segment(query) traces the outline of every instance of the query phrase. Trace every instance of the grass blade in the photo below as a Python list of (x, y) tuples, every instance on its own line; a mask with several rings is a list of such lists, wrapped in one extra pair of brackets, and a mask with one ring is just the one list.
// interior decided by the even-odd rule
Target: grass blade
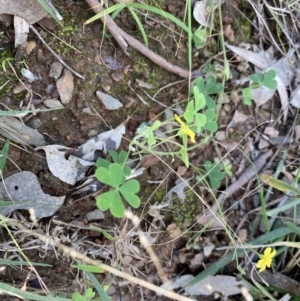
[(2, 174), (5, 166), (8, 153), (10, 142), (10, 140), (8, 139), (6, 139), (5, 143), (2, 149), (0, 156), (0, 171)]
[(91, 23), (107, 15), (116, 11), (124, 8), (126, 6), (122, 3), (118, 3), (104, 10), (87, 20), (84, 24), (86, 25)]
[(146, 33), (140, 20), (138, 16), (135, 12), (133, 8), (129, 7), (128, 8), (130, 11), (137, 24), (140, 31), (142, 35), (146, 46), (148, 47), (148, 41)]
[(50, 14), (53, 19), (55, 19), (56, 22), (62, 26), (63, 26), (59, 19), (58, 19), (56, 15), (52, 9), (45, 0), (37, 0), (42, 7)]
[(103, 301), (111, 301), (110, 297), (107, 294), (101, 285), (92, 273), (88, 272), (86, 272), (86, 274), (91, 282), (92, 282), (95, 288), (99, 294)]

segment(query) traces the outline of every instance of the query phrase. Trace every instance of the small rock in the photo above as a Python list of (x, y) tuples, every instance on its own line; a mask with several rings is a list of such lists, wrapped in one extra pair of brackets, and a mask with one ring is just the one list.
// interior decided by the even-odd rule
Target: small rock
[(14, 94), (18, 94), (26, 90), (26, 88), (24, 84), (20, 83), (19, 83), (13, 88), (13, 92)]
[(48, 99), (43, 102), (48, 108), (62, 108), (64, 107), (59, 100), (53, 99)]
[(209, 243), (203, 248), (204, 256), (207, 257), (211, 255), (209, 254), (211, 254), (215, 247), (215, 245), (211, 243)]
[(83, 109), (82, 112), (87, 114), (92, 115), (92, 111), (90, 107), (87, 107)]
[(104, 219), (105, 218), (104, 213), (100, 210), (98, 209), (96, 209), (92, 211), (87, 213), (86, 218), (89, 221)]
[(36, 42), (34, 41), (28, 41), (26, 44), (25, 48), (26, 50), (27, 55), (29, 55), (36, 46)]
[(29, 124), (30, 126), (31, 127), (35, 129), (37, 129), (42, 125), (42, 121), (38, 118), (34, 118), (36, 119), (31, 120)]
[(226, 139), (226, 132), (224, 131), (218, 131), (217, 133), (216, 131), (214, 138), (219, 141), (222, 141)]
[(102, 91), (97, 91), (96, 94), (97, 98), (102, 102), (106, 109), (111, 110), (116, 110), (123, 106), (123, 104), (118, 100), (107, 94), (100, 92)]
[(59, 62), (53, 62), (50, 67), (49, 73), (49, 77), (52, 78), (54, 78), (56, 80), (60, 77), (63, 69), (63, 65)]
[(261, 138), (258, 145), (258, 149), (262, 149), (270, 146), (270, 143), (266, 140), (262, 138)]
[(94, 130), (91, 130), (88, 134), (89, 137), (92, 137), (97, 135), (99, 133), (97, 131), (93, 129)]
[(28, 81), (28, 82), (32, 83), (33, 82), (39, 81), (40, 78), (29, 70), (24, 68), (21, 69), (21, 73)]
[(70, 101), (72, 97), (74, 89), (74, 82), (72, 73), (69, 70), (65, 69), (64, 70), (62, 77), (59, 79), (58, 79), (56, 83), (58, 92), (60, 96), (62, 104), (68, 104)]

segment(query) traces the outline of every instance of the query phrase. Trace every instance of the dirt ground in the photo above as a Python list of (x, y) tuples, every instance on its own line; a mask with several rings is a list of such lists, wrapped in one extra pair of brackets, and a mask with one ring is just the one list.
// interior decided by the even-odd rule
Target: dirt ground
[[(154, 64), (135, 50), (130, 50), (130, 56), (124, 54), (110, 36), (103, 36), (103, 24), (99, 21), (83, 26), (84, 22), (94, 14), (84, 1), (52, 1), (64, 17), (64, 27), (60, 27), (51, 19), (34, 25), (45, 40), (61, 57), (66, 63), (83, 76), (85, 80), (74, 77), (74, 90), (71, 101), (61, 110), (42, 112), (25, 118), (24, 123), (30, 126), (39, 124), (38, 131), (43, 134), (47, 144), (58, 144), (72, 148), (76, 148), (97, 134), (115, 127), (126, 121), (126, 133), (120, 148), (126, 150), (141, 122), (147, 122), (164, 111), (165, 107), (186, 99), (188, 91), (188, 82)], [(67, 195), (66, 201), (54, 217), (41, 219), (38, 225), (43, 231), (81, 252), (110, 264), (119, 264), (119, 269), (158, 285), (162, 284), (154, 267), (144, 250), (136, 240), (136, 235), (126, 236), (127, 230), (132, 227), (123, 220), (115, 219), (106, 211), (104, 220), (90, 223), (85, 216), (96, 208), (95, 193), (79, 199), (72, 194), (79, 184), (74, 186), (64, 183), (52, 175), (48, 167), (44, 151), (26, 150), (15, 144), (10, 147), (9, 157), (3, 174), (4, 178), (21, 170), (28, 170), (36, 174), (44, 192), (53, 196)], [(184, 166), (182, 162), (169, 156), (163, 159), (165, 164), (154, 158), (141, 158), (141, 165), (147, 169), (139, 179), (141, 186), (140, 197), (142, 201), (141, 208), (135, 211), (143, 219), (142, 228), (146, 231), (155, 226), (158, 234), (154, 249), (168, 277), (189, 274), (196, 275), (221, 257), (224, 252), (215, 250), (198, 265), (194, 260), (202, 247), (213, 244), (216, 248), (228, 245), (228, 239), (222, 230), (207, 231), (200, 237), (194, 234), (204, 229), (199, 225), (194, 225), (195, 217), (204, 210), (204, 206), (196, 196), (188, 193), (184, 205), (179, 198), (174, 198), (174, 207), (164, 212), (164, 222), (157, 220), (148, 212), (151, 205), (165, 201), (167, 192), (174, 186), (177, 178), (175, 171)], [(71, 267), (74, 261), (63, 253), (34, 240), (32, 236), (14, 233), (30, 261), (50, 265), (46, 267), (35, 267), (48, 289), (57, 294), (66, 293), (68, 297), (75, 291), (83, 292), (89, 282), (82, 273)], [(42, 100), (59, 98), (54, 79), (49, 77), (49, 68), (56, 60), (31, 31), (27, 40), (37, 44), (29, 54), (13, 47), (14, 27), (1, 25), (5, 34), (0, 42), (3, 48), (2, 57), (14, 57), (13, 67), (18, 75), (24, 62), (33, 73), (40, 75), (40, 81), (29, 84), (34, 94), (31, 101), (36, 109), (43, 108)], [(167, 30), (157, 18), (144, 26), (149, 40), (149, 47), (172, 63), (188, 70), (187, 41), (175, 30)], [(108, 293), (113, 300), (143, 300), (159, 300), (153, 292), (141, 289), (113, 276), (97, 274), (97, 280), (109, 286)], [(0, 91), (2, 105), (17, 111), (28, 104), (29, 99), (26, 91), (17, 94), (12, 91), (19, 81), (7, 65), (8, 71), (1, 74), (0, 86), (9, 79), (10, 84)], [(237, 204), (240, 193), (225, 203), (225, 210), (230, 209), (228, 224), (233, 230), (238, 227), (243, 216), (256, 206), (251, 194), (242, 205)], [(218, 154), (213, 143), (196, 149), (190, 155), (190, 162), (195, 166), (202, 167), (204, 161), (225, 155), (228, 151), (223, 147)], [(1, 281), (21, 287), (28, 276), (30, 270), (24, 266), (19, 268), (9, 267), (0, 277)], [(205, 51), (193, 51), (193, 69), (201, 67), (213, 54), (216, 61), (220, 60), (217, 42), (212, 39), (211, 44)], [(142, 40), (138, 28), (128, 11), (123, 10), (116, 21), (126, 32)], [(108, 93), (122, 102), (123, 108), (113, 111), (106, 110), (95, 95), (98, 90)], [(229, 110), (222, 108), (219, 123), (221, 129), (228, 125), (236, 108), (240, 108), (246, 115), (258, 117), (252, 110), (242, 105), (233, 105)], [(185, 3), (181, 1), (166, 0), (159, 3), (161, 8), (182, 19), (184, 13)], [(9, 248), (0, 253), (8, 259), (21, 260), (17, 250), (12, 252), (13, 245), (4, 231), (0, 241)], [(209, 204), (213, 204), (214, 196), (203, 186), (194, 181), (194, 188)], [(239, 141), (248, 130), (256, 126), (252, 118), (248, 125), (231, 134), (232, 141)], [(242, 158), (241, 151), (233, 151), (229, 157), (234, 163), (233, 172), (237, 171)], [(235, 20), (234, 10), (231, 5), (224, 5), (224, 20)], [(30, 290), (39, 291), (41, 287), (33, 272), (28, 284)], [(91, 224), (107, 231), (116, 239), (112, 242), (101, 233), (88, 228)], [(248, 26), (236, 28), (236, 34), (242, 41), (248, 34)], [(263, 110), (264, 118), (280, 112), (280, 105), (276, 101), (273, 110)], [(172, 235), (179, 227), (181, 231), (190, 230), (178, 239), (173, 240)], [(223, 274), (231, 275), (236, 269), (236, 265), (228, 265)], [(156, 93), (161, 87), (165, 87), (156, 97), (157, 103), (147, 96)], [(193, 176), (193, 172), (189, 170), (183, 175), (187, 179)], [(286, 134), (289, 124), (280, 128), (281, 133)], [(20, 300), (12, 297), (0, 297), (5, 301)], [(139, 249), (140, 255), (134, 256), (133, 245)], [(198, 300), (214, 300), (213, 296), (198, 298)], [(22, 210), (23, 217), (28, 218), (27, 212)], [(147, 84), (145, 89), (140, 82)], [(225, 181), (220, 190), (226, 187)], [(140, 100), (140, 95), (147, 105)], [(124, 250), (129, 253), (124, 257)]]

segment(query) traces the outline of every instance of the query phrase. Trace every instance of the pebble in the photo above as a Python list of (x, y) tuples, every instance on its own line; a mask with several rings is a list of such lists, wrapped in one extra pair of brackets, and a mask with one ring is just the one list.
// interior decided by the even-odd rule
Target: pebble
[(99, 220), (103, 219), (105, 218), (104, 214), (101, 210), (97, 209), (94, 210), (87, 213), (86, 218), (88, 221)]
[(48, 108), (62, 108), (64, 107), (59, 100), (53, 99), (48, 99), (43, 102)]
[(50, 67), (49, 73), (49, 77), (52, 78), (54, 78), (56, 80), (61, 76), (63, 68), (63, 65), (59, 62), (53, 62)]
[(30, 126), (31, 127), (35, 129), (37, 129), (42, 125), (42, 121), (38, 118), (34, 118), (36, 119), (31, 120), (29, 124)]
[(209, 243), (203, 248), (203, 252), (205, 257), (209, 257), (214, 249), (215, 247), (215, 245), (211, 243)]
[(89, 137), (92, 137), (97, 135), (98, 133), (96, 130), (92, 129), (88, 134)]
[(106, 109), (111, 110), (116, 110), (124, 106), (123, 105), (119, 100), (118, 100), (111, 96), (100, 91), (97, 91), (96, 93), (96, 97), (102, 102)]
[(71, 101), (74, 89), (74, 81), (72, 73), (69, 70), (65, 69), (64, 69), (62, 77), (58, 79), (56, 83), (58, 92), (59, 93), (62, 104), (67, 104)]
[(214, 136), (217, 141), (222, 141), (226, 139), (226, 132), (224, 131), (219, 131), (215, 133), (215, 136)]

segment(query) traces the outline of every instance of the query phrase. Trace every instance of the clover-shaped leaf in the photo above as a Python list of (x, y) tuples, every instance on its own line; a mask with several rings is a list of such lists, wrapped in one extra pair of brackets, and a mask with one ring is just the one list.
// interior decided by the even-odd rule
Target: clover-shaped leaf
[(116, 217), (123, 217), (125, 212), (125, 207), (121, 198), (120, 194), (118, 190), (112, 190), (107, 192), (103, 193), (97, 197), (96, 198), (96, 204), (100, 210), (105, 211), (109, 209), (110, 209), (111, 214)]
[(137, 208), (140, 206), (140, 200), (136, 193), (139, 192), (140, 188), (139, 182), (136, 180), (132, 179), (123, 184), (119, 189), (120, 192), (126, 200), (132, 207)]
[[(110, 186), (114, 189), (104, 193), (96, 197), (96, 203), (99, 209), (103, 211), (110, 209), (111, 214), (116, 217), (121, 217), (124, 215), (125, 209), (121, 196), (122, 195), (125, 199), (132, 207), (137, 208), (140, 206), (140, 199), (136, 194), (140, 189), (138, 181), (133, 179), (126, 182), (126, 177), (131, 173), (131, 169), (127, 166), (123, 166), (118, 163), (111, 163), (107, 168), (101, 167), (97, 168), (95, 176), (101, 182)], [(115, 155), (112, 155), (117, 159)]]
[(275, 70), (271, 69), (265, 74), (264, 79), (262, 85), (272, 90), (275, 90), (277, 87), (276, 74)]
[(217, 131), (218, 129), (218, 125), (216, 121), (214, 120), (216, 116), (215, 111), (213, 109), (209, 109), (205, 111), (204, 114), (206, 118), (206, 122), (204, 126), (203, 127), (207, 130), (213, 133)]
[(113, 163), (109, 165), (108, 169), (101, 167), (96, 170), (96, 174), (95, 175), (97, 179), (98, 180), (103, 183), (113, 187), (117, 188), (122, 184), (124, 183), (126, 179), (123, 173), (123, 168), (120, 164), (114, 163)]
[(195, 119), (197, 131), (197, 133), (200, 133), (201, 129), (206, 125), (206, 117), (205, 115), (200, 113), (196, 113), (195, 115)]
[(208, 95), (213, 94), (220, 94), (223, 90), (223, 86), (221, 83), (217, 83), (215, 78), (214, 76), (210, 76), (206, 79), (206, 83), (204, 83), (204, 79), (202, 77), (198, 77), (195, 81), (195, 86), (197, 86), (201, 94), (202, 92), (205, 98), (206, 104), (208, 108), (214, 108), (216, 105), (215, 101)]
[(204, 167), (207, 172), (208, 172), (208, 176), (212, 189), (218, 189), (221, 185), (221, 181), (225, 178), (225, 174), (222, 170), (222, 165), (219, 163), (217, 163), (213, 164), (213, 163), (209, 161), (205, 161), (204, 163)]

